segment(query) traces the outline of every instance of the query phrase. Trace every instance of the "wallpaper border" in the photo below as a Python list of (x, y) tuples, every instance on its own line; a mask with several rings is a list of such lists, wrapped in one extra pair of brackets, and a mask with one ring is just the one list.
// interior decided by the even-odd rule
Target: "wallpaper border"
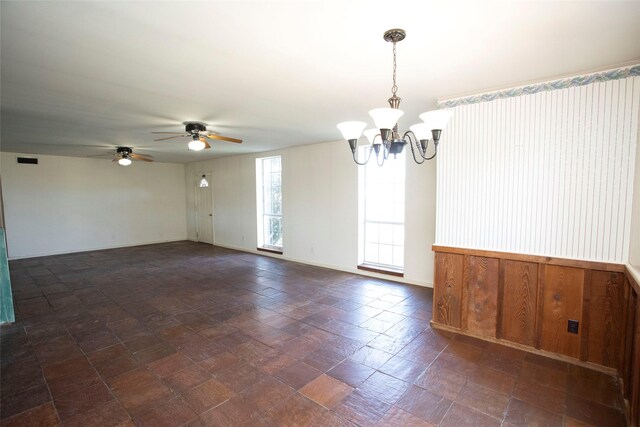
[(450, 108), (458, 106), (478, 103), (519, 96), (535, 94), (540, 92), (549, 91), (587, 85), (592, 83), (603, 82), (637, 76), (640, 76), (640, 65), (632, 65), (634, 66), (625, 67), (612, 70), (569, 78), (540, 83), (470, 96), (438, 101), (438, 108)]

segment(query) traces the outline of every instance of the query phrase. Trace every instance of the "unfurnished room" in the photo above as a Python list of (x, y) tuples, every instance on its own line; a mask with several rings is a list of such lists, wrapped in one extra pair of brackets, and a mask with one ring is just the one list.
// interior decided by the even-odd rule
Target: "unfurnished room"
[(0, 426), (284, 426), (452, 426), (640, 426), (640, 1), (137, 1), (0, 1)]

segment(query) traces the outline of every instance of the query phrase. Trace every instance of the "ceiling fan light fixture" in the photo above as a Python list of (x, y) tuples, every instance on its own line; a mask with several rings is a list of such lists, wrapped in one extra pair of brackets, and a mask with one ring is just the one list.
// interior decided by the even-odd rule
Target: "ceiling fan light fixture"
[(206, 145), (205, 144), (205, 143), (195, 136), (189, 143), (188, 145), (188, 149), (192, 151), (200, 151), (204, 149)]
[(121, 166), (129, 166), (132, 162), (128, 157), (124, 157), (118, 160), (118, 164)]
[(199, 187), (201, 188), (205, 188), (209, 187), (209, 184), (207, 180), (206, 179), (205, 175), (203, 173), (202, 177), (199, 182)]

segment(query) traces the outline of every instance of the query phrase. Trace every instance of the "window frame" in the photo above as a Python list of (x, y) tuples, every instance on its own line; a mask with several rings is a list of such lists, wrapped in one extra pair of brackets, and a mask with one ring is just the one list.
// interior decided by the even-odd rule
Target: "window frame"
[[(378, 166), (374, 157), (368, 164), (359, 168), (358, 181), (359, 185), (358, 189), (359, 201), (358, 230), (358, 269), (396, 276), (403, 277), (404, 273), (406, 257), (404, 251), (406, 244), (406, 188), (407, 166), (407, 157), (403, 151), (400, 158), (394, 159), (390, 158), (386, 160), (383, 166)], [(402, 188), (403, 197), (402, 201), (403, 205), (402, 221), (382, 221), (378, 219), (368, 219), (367, 214), (367, 195), (368, 185), (376, 185), (367, 182), (367, 168), (372, 167), (378, 168), (379, 167), (384, 168), (391, 161), (403, 161), (403, 171)], [(402, 247), (402, 265), (382, 263), (373, 261), (367, 255), (367, 243), (372, 244), (367, 234), (368, 224), (386, 225), (395, 226), (402, 226), (402, 245), (394, 244), (393, 239), (391, 244), (381, 244), (379, 238), (376, 239), (375, 245), (379, 246), (391, 246), (392, 255), (391, 256), (393, 262), (395, 247)], [(368, 146), (359, 148), (368, 150)], [(395, 181), (392, 185), (398, 185)], [(394, 187), (394, 193), (398, 189)]]
[[(282, 182), (282, 156), (277, 155), (265, 157), (256, 158), (256, 187), (257, 227), (257, 250), (279, 254), (283, 254), (283, 235)], [(273, 175), (279, 174), (279, 193), (280, 197), (279, 204), (279, 213), (274, 213), (272, 209), (267, 210), (269, 198), (265, 197), (266, 187), (273, 188)], [(269, 239), (267, 235), (269, 229), (266, 225), (265, 221), (271, 218), (278, 218), (280, 225), (280, 239), (281, 245), (276, 245), (268, 243)], [(273, 172), (274, 171), (266, 172), (265, 163), (274, 159), (279, 159), (279, 171)], [(266, 179), (266, 173), (270, 174), (268, 185)], [(273, 197), (271, 201), (270, 207), (273, 207)]]

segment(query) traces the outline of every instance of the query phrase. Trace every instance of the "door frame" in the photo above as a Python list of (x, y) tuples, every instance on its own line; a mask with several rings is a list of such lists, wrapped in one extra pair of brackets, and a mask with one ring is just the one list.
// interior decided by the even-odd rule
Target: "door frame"
[(212, 172), (201, 172), (193, 175), (194, 207), (195, 216), (194, 217), (196, 241), (209, 244), (209, 242), (204, 242), (199, 239), (199, 208), (200, 200), (199, 191), (200, 193), (199, 181), (204, 174), (209, 183), (208, 190), (211, 195), (211, 207), (210, 205), (211, 213), (210, 217), (211, 219), (211, 245), (214, 245), (215, 241), (214, 225), (213, 221), (214, 203), (214, 198), (212, 184)]

